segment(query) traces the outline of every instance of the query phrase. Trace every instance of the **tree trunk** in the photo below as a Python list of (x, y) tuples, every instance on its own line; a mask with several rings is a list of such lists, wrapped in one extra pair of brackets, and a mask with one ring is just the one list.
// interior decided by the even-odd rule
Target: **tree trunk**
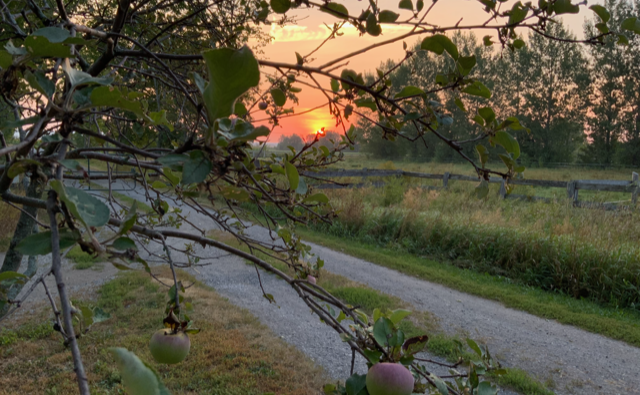
[[(3, 263), (0, 272), (12, 271), (17, 272), (20, 268), (23, 259), (23, 255), (15, 249), (18, 243), (31, 234), (34, 228), (35, 222), (34, 218), (37, 216), (37, 208), (25, 205), (21, 214)], [(27, 197), (37, 198), (41, 199), (43, 184), (37, 176), (32, 176), (31, 181), (27, 189)], [(30, 257), (28, 266), (24, 274), (30, 277), (36, 273), (35, 257)], [(8, 293), (8, 298), (12, 299), (16, 297), (22, 289), (23, 285), (15, 284), (10, 289)], [(9, 306), (7, 304), (4, 309), (0, 310), (0, 316), (4, 315)]]

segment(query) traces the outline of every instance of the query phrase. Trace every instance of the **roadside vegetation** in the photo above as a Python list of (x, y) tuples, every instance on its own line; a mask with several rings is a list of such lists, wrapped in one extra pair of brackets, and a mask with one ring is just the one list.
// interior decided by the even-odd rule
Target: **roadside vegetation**
[[(189, 314), (202, 331), (190, 337), (194, 346), (186, 360), (181, 365), (160, 365), (153, 360), (148, 349), (148, 343), (152, 333), (161, 327), (166, 297), (159, 284), (140, 272), (125, 272), (101, 287), (95, 300), (90, 307), (99, 307), (112, 316), (108, 319), (94, 325), (86, 336), (79, 341), (86, 363), (91, 388), (101, 394), (123, 394), (121, 377), (108, 347), (127, 347), (153, 368), (166, 380), (168, 389), (174, 394), (196, 394), (261, 395), (269, 392), (305, 395), (314, 393), (329, 379), (308, 358), (276, 337), (251, 314), (232, 305), (209, 288), (198, 283), (186, 290), (185, 301), (197, 299), (195, 311)], [(54, 331), (50, 315), (44, 306), (36, 316), (23, 317), (0, 331), (0, 394), (28, 393), (49, 395), (74, 393), (77, 389), (71, 355), (63, 345), (59, 333)], [(168, 267), (154, 274), (170, 281)], [(185, 284), (193, 283), (193, 278), (182, 272), (178, 273)]]

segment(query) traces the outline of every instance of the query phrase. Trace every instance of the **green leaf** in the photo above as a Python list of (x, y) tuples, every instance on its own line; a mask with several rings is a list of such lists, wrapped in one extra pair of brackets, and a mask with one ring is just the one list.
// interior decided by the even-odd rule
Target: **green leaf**
[(416, 4), (416, 8), (419, 13), (423, 8), (424, 6), (424, 1), (422, 0), (418, 0)]
[(99, 323), (105, 321), (111, 317), (109, 313), (105, 312), (102, 308), (96, 306), (93, 310), (93, 322), (95, 323)]
[(347, 379), (345, 383), (346, 391), (346, 395), (360, 395), (360, 393), (366, 386), (366, 374), (359, 374), (355, 373)]
[(189, 160), (188, 156), (184, 154), (170, 154), (163, 157), (157, 159), (158, 162), (164, 166), (168, 167), (172, 170), (177, 171), (183, 171), (183, 166), (185, 162)]
[[(16, 250), (24, 255), (32, 256), (35, 255), (46, 255), (52, 252), (51, 241), (51, 231), (46, 231), (31, 235), (25, 238), (16, 246)], [(76, 243), (77, 235), (73, 232), (67, 229), (61, 229), (59, 232), (60, 241), (59, 245), (61, 250), (70, 247)]]
[(618, 35), (618, 40), (616, 44), (621, 45), (629, 45), (629, 43), (628, 39), (625, 35), (621, 34)]
[(239, 201), (246, 201), (250, 200), (250, 196), (248, 192), (244, 189), (233, 186), (226, 186), (221, 189), (221, 193), (225, 198), (234, 200)]
[(17, 279), (27, 279), (29, 278), (25, 275), (17, 272), (11, 271), (7, 271), (0, 273), (0, 282), (3, 281)]
[(475, 96), (478, 96), (486, 98), (491, 98), (491, 92), (485, 85), (478, 81), (476, 81), (469, 85), (464, 89), (461, 91)]
[(475, 147), (477, 154), (478, 154), (482, 169), (483, 167), (484, 169), (486, 162), (487, 164), (489, 154), (488, 153), (487, 149), (483, 145), (479, 144)]
[(382, 357), (382, 352), (365, 349), (363, 349), (363, 352), (369, 361), (373, 364), (375, 364), (379, 362), (381, 355)]
[(285, 175), (285, 171), (283, 167), (278, 165), (272, 164), (271, 163), (270, 167), (273, 173), (275, 173)]
[(297, 194), (304, 195), (308, 192), (308, 187), (305, 181), (301, 178), (299, 181), (298, 187), (295, 190)]
[(169, 391), (164, 386), (155, 372), (138, 358), (135, 354), (123, 348), (111, 348), (110, 350), (114, 356), (124, 385), (129, 395), (170, 395)]
[(525, 46), (525, 42), (521, 39), (517, 39), (513, 41), (513, 44), (514, 48), (519, 49), (523, 48)]
[(483, 42), (484, 46), (492, 46), (494, 44), (492, 40), (492, 36), (488, 35), (487, 35), (483, 37)]
[(316, 202), (320, 203), (327, 204), (329, 201), (328, 197), (325, 194), (321, 193), (316, 193), (305, 198), (303, 202)]
[(405, 9), (408, 10), (413, 11), (413, 4), (411, 0), (401, 0), (399, 3), (398, 7), (401, 9)]
[(446, 384), (442, 379), (432, 373), (429, 378), (435, 383), (436, 387), (440, 393), (442, 395), (447, 395), (449, 394), (447, 385)]
[(485, 124), (488, 125), (492, 123), (496, 118), (496, 115), (492, 109), (492, 108), (488, 107), (478, 108), (478, 114), (485, 120)]
[(406, 317), (411, 314), (411, 311), (403, 309), (395, 309), (389, 317), (390, 321), (394, 324), (398, 324), (400, 321)]
[(67, 58), (72, 57), (71, 47), (67, 45), (59, 43), (51, 43), (46, 37), (40, 36), (36, 36), (30, 35), (24, 41), (24, 46), (29, 54), (35, 57)]
[(475, 188), (475, 193), (477, 198), (479, 199), (483, 199), (488, 195), (489, 191), (489, 185), (487, 181), (486, 180), (482, 180), (480, 184)]
[(639, 19), (635, 17), (625, 19), (622, 23), (621, 26), (621, 29), (631, 31), (637, 34), (640, 34), (640, 19)]
[(291, 1), (289, 0), (271, 0), (270, 3), (271, 7), (273, 11), (279, 14), (283, 14), (287, 12), (290, 9), (291, 5)]
[(483, 381), (478, 385), (477, 392), (478, 395), (497, 395), (498, 391), (496, 387), (494, 387), (491, 383), (487, 381)]
[(28, 171), (30, 167), (35, 166), (39, 166), (42, 164), (36, 160), (30, 159), (22, 159), (17, 161), (11, 165), (7, 172), (7, 176), (12, 179), (19, 175)]
[(182, 181), (184, 185), (203, 182), (211, 171), (212, 167), (212, 164), (207, 156), (201, 150), (197, 150), (189, 152), (189, 159), (183, 163), (183, 177)]
[(384, 347), (388, 345), (389, 339), (393, 336), (394, 332), (393, 327), (393, 323), (389, 319), (382, 317), (375, 322), (373, 330), (373, 334), (375, 339), (379, 344), (379, 345)]
[(394, 96), (395, 99), (401, 98), (420, 95), (424, 94), (425, 92), (421, 89), (414, 86), (405, 86), (401, 91)]
[(456, 97), (454, 100), (456, 105), (461, 111), (466, 112), (467, 112), (466, 108), (464, 104), (459, 97)]
[(91, 92), (90, 97), (91, 103), (95, 106), (105, 106), (119, 108), (134, 113), (139, 117), (143, 117), (143, 109), (141, 103), (142, 102), (131, 100), (123, 95), (119, 88), (108, 86), (102, 86), (96, 88)]
[(275, 104), (278, 106), (284, 106), (284, 103), (285, 105), (287, 99), (286, 96), (283, 91), (277, 88), (275, 88), (270, 91), (270, 92)]
[(0, 50), (0, 68), (5, 69), (5, 70), (12, 65), (13, 61), (13, 57), (10, 53), (6, 52), (8, 51)]
[(570, 0), (556, 0), (553, 6), (554, 11), (558, 15), (570, 13), (571, 14), (575, 14), (579, 13), (580, 9), (581, 8), (577, 5), (573, 5)]
[[(112, 83), (114, 79), (107, 77), (94, 77), (89, 74), (71, 67), (68, 59), (65, 59), (62, 64), (62, 68), (64, 72), (67, 76), (73, 88), (82, 85), (108, 85)], [(94, 95), (92, 91), (92, 95), (91, 97), (93, 102)], [(110, 105), (109, 103), (104, 105)]]
[(467, 338), (466, 341), (469, 346), (477, 355), (481, 357), (483, 354), (480, 348), (475, 341), (469, 338)]
[(71, 35), (69, 31), (65, 29), (57, 27), (44, 27), (46, 28), (41, 28), (32, 33), (31, 36), (37, 36), (46, 37), (49, 42), (54, 43), (62, 43), (67, 39), (71, 37)]
[(338, 92), (340, 88), (339, 82), (335, 79), (332, 78), (331, 81), (331, 88), (333, 92)]
[(599, 16), (603, 23), (607, 23), (610, 19), (610, 14), (608, 10), (604, 7), (600, 5), (596, 4), (589, 7), (592, 11), (593, 11)]
[(514, 4), (512, 8), (509, 12), (509, 20), (508, 24), (513, 25), (517, 24), (524, 20), (529, 10), (529, 6), (523, 6), (521, 2), (519, 1)]
[(436, 34), (426, 38), (422, 41), (421, 45), (421, 49), (433, 52), (439, 55), (443, 54), (445, 50), (453, 59), (458, 60), (459, 54), (456, 46), (447, 36), (440, 34)]
[(248, 111), (246, 107), (241, 101), (237, 101), (235, 104), (234, 109), (234, 114), (239, 117), (242, 117), (246, 115)]
[(321, 11), (328, 13), (338, 18), (345, 19), (347, 18), (349, 13), (348, 12), (347, 8), (343, 5), (338, 3), (332, 2), (330, 2), (320, 8)]
[(377, 109), (376, 103), (370, 98), (362, 98), (354, 101), (357, 107), (363, 107), (368, 108), (374, 111), (378, 110)]
[(84, 169), (77, 160), (71, 159), (64, 159), (58, 161), (61, 165), (70, 170), (75, 170), (80, 171), (84, 170)]
[(302, 65), (304, 63), (304, 59), (303, 59), (302, 55), (301, 55), (297, 52), (295, 52), (296, 58), (296, 62), (298, 65)]
[(260, 76), (259, 65), (249, 47), (245, 46), (238, 50), (224, 48), (205, 51), (203, 55), (207, 68), (210, 81), (203, 92), (203, 98), (211, 125), (216, 120), (223, 117), (227, 117), (233, 113), (235, 101), (251, 88), (259, 84)]
[(473, 68), (476, 64), (476, 59), (475, 55), (473, 55), (466, 57), (461, 55), (458, 59), (458, 63), (460, 66), (462, 70), (464, 75), (467, 75)]
[(173, 131), (174, 129), (173, 125), (170, 123), (166, 117), (166, 110), (162, 109), (164, 110), (162, 110), (158, 112), (149, 112), (148, 115), (149, 119), (151, 120), (154, 125), (163, 125), (167, 127), (170, 131)]
[(295, 191), (298, 187), (300, 178), (297, 169), (294, 165), (289, 162), (285, 162), (285, 172), (290, 186), (290, 190)]
[(514, 137), (507, 132), (503, 131), (499, 131), (490, 139), (493, 143), (501, 145), (508, 153), (512, 154), (513, 160), (517, 159), (520, 155), (520, 148), (518, 143)]
[(121, 250), (125, 250), (132, 249), (137, 250), (137, 246), (133, 240), (127, 237), (120, 237), (113, 242), (112, 246), (114, 249)]
[(80, 189), (69, 187), (65, 188), (60, 181), (56, 180), (51, 182), (51, 186), (57, 193), (60, 200), (64, 202), (72, 215), (87, 227), (99, 227), (103, 226), (108, 222), (110, 215), (110, 211), (107, 205), (102, 201)]
[(218, 127), (219, 125), (219, 134), (231, 142), (232, 141), (241, 142), (252, 141), (259, 137), (269, 135), (270, 129), (265, 126), (261, 126), (256, 129), (252, 124), (241, 119), (237, 119), (234, 121), (228, 118), (219, 119)]
[(366, 30), (370, 35), (375, 37), (380, 35), (382, 32), (382, 30), (377, 20), (375, 15), (372, 13), (368, 15), (366, 22)]
[(378, 19), (380, 23), (390, 23), (394, 22), (399, 18), (399, 14), (389, 10), (384, 10), (379, 13)]
[(417, 353), (422, 352), (426, 347), (428, 343), (428, 335), (421, 335), (423, 336), (418, 336), (407, 339), (404, 343), (402, 347), (404, 351), (404, 355), (413, 355)]
[(117, 233), (121, 235), (126, 233), (135, 225), (137, 218), (137, 205), (138, 201), (134, 200), (131, 207), (128, 211), (127, 215), (124, 221), (122, 223)]
[(46, 96), (47, 98), (51, 98), (51, 97), (55, 91), (55, 86), (53, 82), (47, 78), (41, 70), (36, 70), (35, 73), (29, 71), (25, 72), (25, 77), (31, 87), (35, 89)]

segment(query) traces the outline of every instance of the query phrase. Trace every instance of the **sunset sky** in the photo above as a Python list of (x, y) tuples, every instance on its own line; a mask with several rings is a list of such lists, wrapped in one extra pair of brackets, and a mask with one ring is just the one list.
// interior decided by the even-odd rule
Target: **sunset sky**
[[(263, 59), (295, 63), (296, 59), (295, 52), (305, 55), (317, 47), (328, 35), (330, 31), (323, 23), (331, 26), (340, 19), (313, 9), (303, 9), (291, 11), (287, 15), (298, 17), (298, 24), (282, 28), (275, 24), (264, 27), (275, 39), (263, 49), (264, 53), (258, 56)], [(360, 36), (356, 28), (351, 26), (342, 30), (346, 34), (329, 42), (320, 50), (313, 55), (314, 61), (307, 65), (316, 66), (369, 45), (400, 35), (410, 30), (410, 28), (390, 25), (382, 25), (382, 35), (375, 37), (368, 35)], [(434, 7), (426, 21), (439, 26), (453, 26), (462, 18), (460, 25), (472, 25), (485, 22), (488, 16), (482, 9), (482, 4), (473, 0), (441, 0)], [(281, 126), (277, 127), (268, 141), (275, 144), (282, 135), (297, 134), (303, 136), (311, 134), (322, 126), (332, 131), (335, 127), (335, 123), (328, 111), (328, 106), (307, 114), (281, 120)], [(404, 52), (400, 41), (351, 58), (347, 67), (363, 73), (372, 72), (386, 59), (400, 60), (403, 56)], [(293, 109), (298, 113), (326, 103), (326, 97), (309, 87), (297, 85), (303, 91), (297, 95), (301, 103)], [(564, 21), (578, 38), (583, 37), (582, 26), (586, 18), (591, 18), (594, 13), (586, 7), (581, 7), (580, 14), (563, 16)], [(399, 20), (406, 19), (412, 14), (408, 11), (398, 9), (398, 0), (379, 0), (379, 9), (387, 9), (400, 14)], [(357, 15), (366, 7), (366, 1), (339, 1), (349, 9), (350, 14)], [(487, 34), (496, 35), (492, 30), (479, 30), (474, 33), (480, 38)], [(415, 36), (407, 39), (407, 45), (411, 46), (425, 36)], [(318, 77), (318, 81), (329, 89), (329, 82), (327, 78)], [(503, 5), (503, 10), (510, 9), (514, 2), (510, 1)], [(425, 0), (425, 10), (431, 2)], [(292, 103), (288, 102), (285, 107), (291, 107)], [(592, 0), (588, 5), (597, 4)], [(339, 75), (340, 69), (333, 72)]]

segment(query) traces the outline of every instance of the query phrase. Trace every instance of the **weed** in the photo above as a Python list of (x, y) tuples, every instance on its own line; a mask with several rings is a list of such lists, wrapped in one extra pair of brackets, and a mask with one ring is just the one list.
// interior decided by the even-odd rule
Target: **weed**
[(74, 262), (75, 264), (74, 268), (78, 270), (83, 270), (93, 268), (96, 263), (99, 262), (99, 259), (95, 258), (91, 255), (81, 250), (81, 248), (77, 245), (67, 252), (66, 258)]

